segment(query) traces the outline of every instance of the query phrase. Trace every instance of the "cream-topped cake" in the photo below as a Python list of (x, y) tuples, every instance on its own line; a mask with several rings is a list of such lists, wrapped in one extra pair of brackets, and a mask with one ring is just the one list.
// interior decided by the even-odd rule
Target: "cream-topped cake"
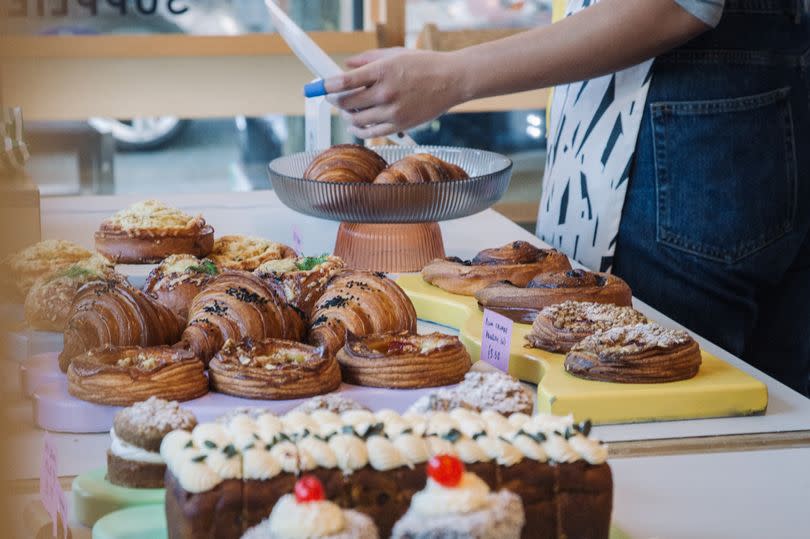
[(166, 401), (152, 396), (147, 400), (124, 409), (116, 414), (110, 434), (112, 443), (107, 453), (107, 478), (112, 484), (135, 488), (162, 488), (166, 469), (165, 461), (159, 452), (162, 441), (165, 435), (171, 432), (184, 432), (193, 429), (196, 424), (196, 419), (190, 411), (182, 409), (176, 401)]
[(504, 489), (493, 494), (486, 482), (475, 474), (467, 471), (459, 458), (451, 455), (438, 455), (431, 458), (427, 467), (428, 478), (426, 487), (413, 495), (409, 511), (395, 524), (392, 534), (392, 539), (520, 539), (525, 522), (525, 517), (521, 497)]
[[(590, 436), (590, 423), (576, 424), (572, 417), (514, 414), (508, 417), (492, 411), (476, 412), (460, 409), (446, 412), (399, 414), (391, 410), (352, 410), (339, 414), (324, 409), (307, 413), (296, 411), (280, 416), (269, 414), (231, 416), (226, 423), (199, 425), (192, 434), (181, 432), (169, 434), (160, 450), (168, 465), (166, 507), (170, 538), (192, 538), (215, 529), (218, 537), (237, 537), (269, 516), (270, 511), (284, 493), (292, 492), (297, 476), (312, 473), (323, 483), (327, 498), (341, 507), (354, 509), (371, 517), (383, 537), (389, 537), (395, 522), (407, 512), (413, 496), (426, 487), (426, 464), (433, 455), (454, 455), (494, 493), (507, 489), (521, 498), (527, 522), (522, 537), (550, 537), (607, 538), (612, 504), (612, 482), (606, 446)], [(223, 447), (235, 461), (223, 467)], [(200, 429), (216, 432), (216, 438), (198, 436)]]
[(319, 479), (313, 475), (305, 475), (295, 483), (294, 494), (284, 494), (275, 505), (269, 517), (250, 529), (243, 535), (241, 539), (378, 539), (379, 535), (373, 521), (367, 516), (351, 509), (342, 509), (336, 504), (325, 498), (325, 491)]

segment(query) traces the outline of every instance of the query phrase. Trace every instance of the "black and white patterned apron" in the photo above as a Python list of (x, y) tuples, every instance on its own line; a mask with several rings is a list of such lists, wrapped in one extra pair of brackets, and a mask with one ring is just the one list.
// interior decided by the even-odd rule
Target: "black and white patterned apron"
[[(650, 82), (653, 59), (606, 76), (556, 87), (553, 95), (549, 125), (546, 163), (541, 203), (538, 217), (537, 234), (541, 239), (593, 270), (610, 271), (633, 157)], [(594, 4), (599, 0), (569, 0), (566, 17)]]

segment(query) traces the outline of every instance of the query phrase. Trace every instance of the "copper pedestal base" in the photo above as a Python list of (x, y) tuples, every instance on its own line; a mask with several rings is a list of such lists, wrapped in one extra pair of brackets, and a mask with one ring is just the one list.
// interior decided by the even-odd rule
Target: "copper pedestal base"
[(440, 228), (437, 222), (400, 224), (374, 224), (341, 222), (336, 239), (335, 254), (344, 259), (348, 267), (360, 269), (393, 273), (418, 272), (429, 262), (436, 258), (443, 258), (445, 254)]

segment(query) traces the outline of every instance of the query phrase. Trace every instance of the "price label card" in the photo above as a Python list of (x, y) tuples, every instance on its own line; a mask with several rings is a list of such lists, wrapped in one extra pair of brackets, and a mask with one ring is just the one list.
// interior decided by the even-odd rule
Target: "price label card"
[(292, 235), (292, 239), (293, 247), (300, 255), (303, 255), (303, 236), (298, 226), (293, 224), (291, 230)]
[(57, 537), (58, 523), (58, 517), (62, 516), (63, 530), (67, 527), (67, 502), (58, 479), (58, 465), (56, 445), (47, 431), (43, 438), (43, 445), (40, 472), (40, 482), (39, 486), (41, 502), (52, 520), (53, 536)]
[(489, 310), (485, 309), (483, 319), (481, 352), (480, 359), (504, 372), (508, 372), (513, 324), (512, 320), (504, 316)]

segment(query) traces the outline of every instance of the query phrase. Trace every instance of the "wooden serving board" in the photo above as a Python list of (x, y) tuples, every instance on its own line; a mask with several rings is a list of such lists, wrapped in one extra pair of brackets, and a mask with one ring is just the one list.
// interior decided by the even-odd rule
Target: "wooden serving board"
[[(525, 335), (530, 331), (530, 325), (516, 323), (513, 328), (509, 368), (510, 374), (522, 380), (538, 384), (537, 395), (537, 407), (538, 411), (562, 415), (573, 413), (577, 419), (589, 418), (596, 423), (605, 424), (751, 415), (764, 413), (768, 403), (767, 386), (755, 378), (703, 350), (703, 362), (697, 376), (689, 380), (659, 384), (620, 384), (585, 380), (568, 374), (563, 367), (564, 356), (526, 347)], [(478, 359), (480, 354), (483, 316), (474, 298), (451, 294), (427, 283), (417, 274), (399, 276), (397, 281), (414, 303), (418, 317), (459, 329), (461, 338), (474, 361)]]
[(106, 478), (106, 468), (101, 468), (79, 475), (73, 480), (71, 488), (73, 517), (78, 522), (87, 527), (91, 527), (101, 518), (110, 513), (129, 507), (158, 504), (162, 507), (165, 497), (165, 488), (128, 488), (112, 484)]
[[(92, 530), (92, 539), (164, 539), (168, 536), (165, 512), (163, 504), (132, 507), (124, 509), (111, 513), (97, 521)], [(630, 539), (627, 535), (614, 526), (611, 526), (609, 539)]]

